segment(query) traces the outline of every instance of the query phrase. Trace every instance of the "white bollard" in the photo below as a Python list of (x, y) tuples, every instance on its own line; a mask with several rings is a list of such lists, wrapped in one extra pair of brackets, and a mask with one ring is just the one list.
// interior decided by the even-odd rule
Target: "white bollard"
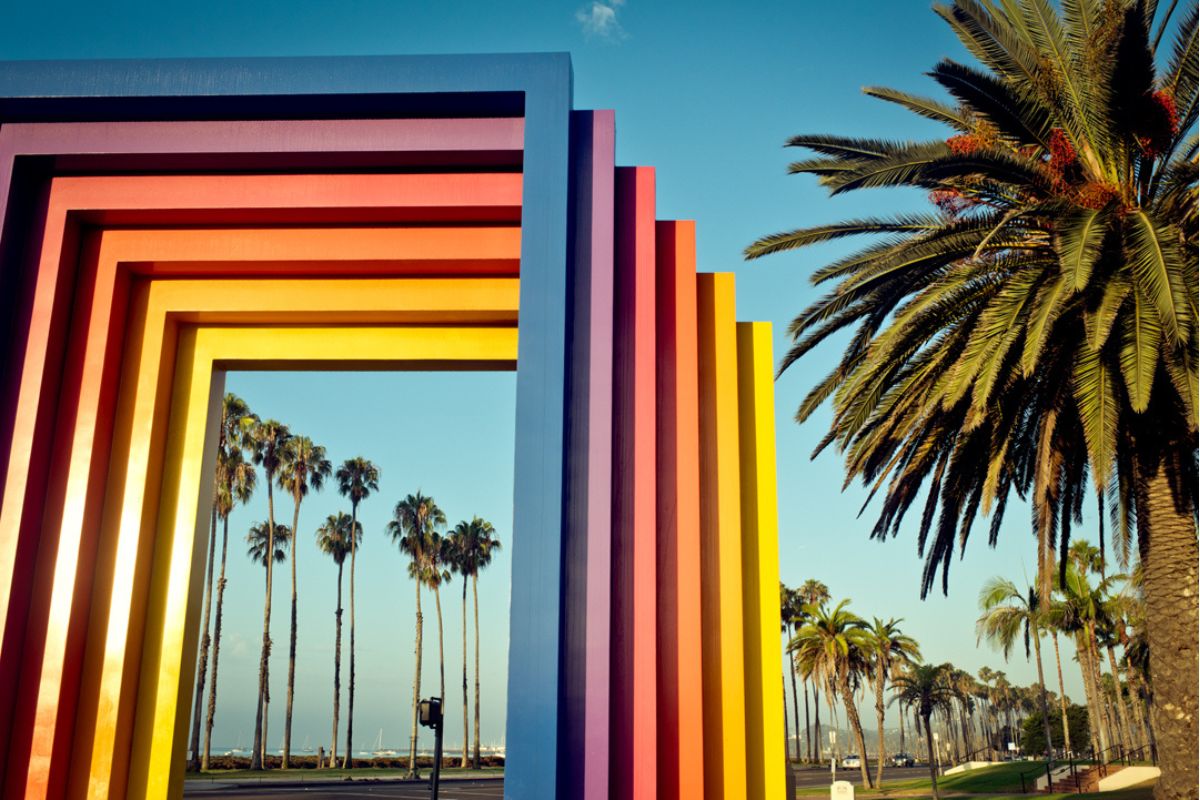
[(831, 800), (854, 800), (855, 793), (853, 784), (848, 781), (835, 781), (831, 786)]

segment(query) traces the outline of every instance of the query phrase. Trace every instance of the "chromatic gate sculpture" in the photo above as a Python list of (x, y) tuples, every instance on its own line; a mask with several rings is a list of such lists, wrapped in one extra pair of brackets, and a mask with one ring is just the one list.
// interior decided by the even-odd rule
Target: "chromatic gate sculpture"
[(216, 408), (227, 369), (516, 369), (517, 436), (505, 795), (514, 798), (778, 798), (784, 790), (772, 377), (769, 325), (735, 322), (733, 276), (696, 273), (693, 224), (655, 220), (653, 170), (614, 166), (614, 114), (571, 110), (571, 64), (565, 55), (0, 63), (0, 522), (0, 780), (4, 797), (179, 797), (192, 686)]

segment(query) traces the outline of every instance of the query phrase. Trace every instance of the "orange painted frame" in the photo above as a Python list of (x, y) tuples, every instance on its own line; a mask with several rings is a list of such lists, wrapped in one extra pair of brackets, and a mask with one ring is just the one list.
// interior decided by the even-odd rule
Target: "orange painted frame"
[[(352, 257), (370, 255), (382, 258), (386, 261), (395, 261), (395, 238), (389, 236), (387, 230), (370, 229), (365, 232), (355, 229), (355, 235), (379, 240), (374, 244), (375, 252), (371, 252), (369, 247), (356, 247), (334, 230), (313, 231), (311, 236), (299, 236), (293, 231), (272, 231), (267, 236), (276, 240), (276, 250), (263, 249), (260, 241), (258, 257), (271, 259), (290, 258), (313, 258), (324, 249), (331, 255), (335, 253)], [(204, 232), (184, 231), (175, 233), (175, 245), (179, 252), (188, 253), (194, 256), (206, 253), (214, 257), (230, 244), (209, 231)], [(106, 329), (104, 321), (93, 322), (94, 332), (87, 345), (93, 354), (93, 367), (103, 373), (101, 366), (104, 362), (105, 346), (116, 347), (112, 339), (103, 335)], [(122, 255), (118, 249), (109, 253), (107, 258), (100, 261), (109, 265), (108, 272), (115, 276), (117, 272), (114, 265), (122, 258), (137, 259), (172, 257), (172, 253), (168, 251), (143, 250)], [(57, 604), (62, 617), (66, 609), (77, 608), (85, 599), (85, 593), (71, 590), (61, 584), (63, 576), (61, 569), (57, 577), (60, 583), (55, 593), (60, 599)], [(68, 642), (60, 638), (54, 643), (52, 664), (45, 665), (52, 673), (56, 664), (73, 663), (68, 651)], [(45, 699), (42, 703), (42, 728), (46, 729), (44, 713), (60, 714), (73, 707), (73, 703), (59, 703)], [(41, 669), (42, 679), (35, 681), (30, 677), (40, 671), (30, 666), (30, 659), (26, 658), (24, 671), (26, 683), (36, 687), (46, 679), (46, 669)], [(138, 235), (134, 232), (121, 231), (109, 233), (109, 239), (119, 242), (122, 238), (127, 240)], [(242, 230), (230, 235), (243, 241), (252, 241), (254, 232)], [(99, 402), (106, 393), (102, 390), (93, 395), (87, 392), (81, 395)], [(45, 571), (52, 560), (44, 557), (39, 560), (39, 569)], [(72, 548), (67, 548), (59, 551), (59, 557), (71, 558)], [(27, 703), (32, 702), (32, 696), (37, 692), (23, 691), (22, 696), (30, 698)], [(40, 654), (39, 647), (26, 648), (26, 653)], [(73, 574), (87, 577), (88, 571), (75, 569)], [(326, 239), (323, 247), (316, 246), (315, 239)], [(85, 475), (89, 472), (86, 468), (71, 470), (77, 474), (81, 472)], [(102, 450), (98, 448), (92, 452), (92, 462)], [(64, 420), (63, 427), (70, 430), (70, 420)], [(24, 745), (20, 741), (14, 741), (17, 750)], [(75, 619), (75, 615), (66, 613), (67, 619)], [(92, 414), (91, 421), (94, 425), (97, 418)], [(515, 310), (515, 288), (512, 303)], [(31, 733), (31, 728), (27, 725), (24, 730)], [(86, 447), (77, 452), (89, 452)], [(55, 470), (65, 474), (68, 470)], [(513, 316), (506, 311), (502, 315)], [(92, 410), (98, 406), (93, 402)], [(514, 287), (516, 281), (509, 281)], [(114, 305), (120, 305), (119, 299)], [(85, 479), (80, 485), (86, 485)], [(68, 681), (68, 692), (71, 685)], [(109, 303), (101, 303), (102, 307)], [(67, 586), (71, 585), (69, 578)]]

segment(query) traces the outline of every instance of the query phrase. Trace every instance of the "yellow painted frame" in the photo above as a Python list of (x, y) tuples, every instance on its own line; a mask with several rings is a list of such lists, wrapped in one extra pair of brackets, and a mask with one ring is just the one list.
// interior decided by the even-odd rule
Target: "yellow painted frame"
[(781, 621), (780, 610), (774, 397), (774, 373), (770, 322), (738, 322), (736, 328), (741, 500), (742, 573), (748, 775), (749, 798), (785, 797), (787, 760), (784, 748), (784, 711), (778, 691), (783, 675), (776, 649)]
[[(81, 708), (82, 724), (77, 726), (69, 795), (103, 797), (124, 785), (124, 775), (115, 774), (123, 760), (113, 758), (131, 724), (117, 715), (129, 709), (130, 692), (138, 691), (131, 678), (148, 656), (177, 670), (188, 662), (177, 635), (170, 646), (158, 649), (159, 637), (144, 637), (139, 629), (147, 612), (159, 608), (159, 599), (144, 597), (148, 577), (134, 565), (144, 564), (152, 542), (140, 532), (153, 530), (157, 504), (145, 500), (157, 494), (150, 482), (163, 471), (164, 436), (178, 329), (181, 322), (227, 323), (236, 321), (260, 323), (256, 328), (242, 328), (245, 340), (226, 357), (245, 351), (258, 368), (268, 368), (250, 348), (252, 341), (277, 335), (293, 342), (299, 331), (326, 329), (270, 327), (295, 321), (307, 310), (319, 309), (325, 323), (409, 324), (436, 319), (468, 324), (478, 321), (503, 328), (428, 327), (407, 329), (437, 340), (458, 337), (468, 344), (480, 336), (500, 335), (512, 341), (512, 350), (499, 359), (489, 355), (481, 360), (460, 349), (449, 348), (455, 368), (476, 367), (485, 362), (493, 368), (511, 369), (515, 363), (517, 280), (485, 278), (451, 279), (147, 280), (135, 283), (112, 452), (100, 547), (114, 567), (111, 584), (96, 582), (84, 675), (99, 698), (92, 725)], [(351, 337), (360, 345), (333, 351), (335, 358), (309, 342), (304, 345), (315, 353), (311, 362), (296, 361), (306, 350), (293, 351), (290, 358), (268, 344), (272, 359), (297, 368), (334, 361), (346, 369), (390, 368), (404, 361), (385, 347), (403, 343), (392, 334), (381, 335), (367, 353), (358, 338), (372, 331), (404, 331), (404, 328), (339, 328), (342, 346)], [(145, 763), (149, 774), (167, 774), (162, 762), (134, 758), (134, 764)], [(166, 616), (161, 624), (183, 626), (177, 617)], [(148, 654), (128, 652), (144, 640)], [(442, 351), (432, 350), (417, 360), (425, 362)], [(151, 680), (149, 670), (142, 668), (141, 683)], [(362, 351), (361, 359), (347, 359), (346, 353)], [(80, 698), (92, 696), (86, 687)], [(139, 721), (145, 709), (138, 703)]]

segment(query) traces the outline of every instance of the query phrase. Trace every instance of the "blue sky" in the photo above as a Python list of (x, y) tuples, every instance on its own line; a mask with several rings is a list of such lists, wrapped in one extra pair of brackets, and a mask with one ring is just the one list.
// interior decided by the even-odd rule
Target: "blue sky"
[[(861, 94), (862, 86), (879, 85), (937, 94), (924, 72), (943, 56), (968, 57), (926, 0), (724, 3), (629, 0), (621, 3), (347, 2), (209, 0), (202, 3), (11, 3), (0, 31), (0, 58), (45, 58), (570, 51), (574, 63), (576, 108), (616, 108), (619, 163), (657, 166), (658, 217), (697, 219), (699, 269), (737, 272), (739, 318), (769, 320), (776, 325), (776, 352), (786, 347), (783, 331), (796, 312), (815, 297), (806, 276), (848, 248), (839, 242), (746, 265), (741, 250), (762, 233), (924, 204), (921, 195), (876, 191), (829, 199), (810, 177), (786, 176), (786, 164), (801, 154), (780, 147), (790, 134), (821, 132), (912, 138), (946, 135), (934, 124)], [(399, 748), (407, 735), (412, 653), (412, 586), (398, 575), (400, 559), (381, 529), (396, 499), (418, 487), (435, 496), (454, 519), (476, 513), (493, 518), (504, 541), (511, 535), (512, 375), (426, 376), (234, 376), (228, 382), (262, 414), (276, 416), (325, 445), (337, 461), (360, 452), (384, 466), (381, 496), (363, 506), (368, 541), (360, 564), (358, 746), (368, 746), (383, 727), (386, 740)], [(856, 486), (841, 492), (841, 462), (833, 452), (808, 460), (829, 419), (823, 412), (801, 428), (791, 420), (796, 404), (838, 356), (836, 343), (808, 357), (777, 383), (782, 580), (792, 585), (818, 577), (863, 616), (902, 617), (930, 660), (949, 660), (975, 673), (983, 664), (1005, 669), (1015, 682), (1032, 683), (1036, 671), (1020, 657), (1005, 666), (999, 653), (975, 643), (976, 593), (983, 580), (999, 573), (1020, 583), (1033, 575), (1034, 552), (1026, 508), (1011, 504), (998, 548), (989, 551), (979, 531), (951, 572), (951, 595), (917, 599), (920, 571), (912, 522), (894, 542), (869, 542), (870, 514), (855, 518), (864, 493)], [(299, 673), (295, 741), (328, 741), (331, 663), (333, 570), (311, 547), (301, 551), (302, 651), (313, 655)], [(231, 559), (231, 641), (227, 647), (216, 740), (226, 744), (249, 734), (261, 578), (245, 561), (240, 543)], [(502, 554), (486, 579), (484, 740), (502, 738), (508, 561)], [(270, 739), (279, 741), (286, 648), (286, 614), (275, 615), (274, 698)], [(460, 662), (459, 600), (453, 589), (446, 599), (447, 683), (453, 698)], [(339, 506), (328, 491), (305, 505), (303, 531)], [(1064, 654), (1068, 693), (1081, 700), (1082, 687), (1068, 648)], [(256, 505), (232, 518), (235, 532), (264, 513)], [(457, 710), (450, 706), (449, 740), (458, 741)], [(425, 686), (436, 684), (436, 671), (428, 669)]]

